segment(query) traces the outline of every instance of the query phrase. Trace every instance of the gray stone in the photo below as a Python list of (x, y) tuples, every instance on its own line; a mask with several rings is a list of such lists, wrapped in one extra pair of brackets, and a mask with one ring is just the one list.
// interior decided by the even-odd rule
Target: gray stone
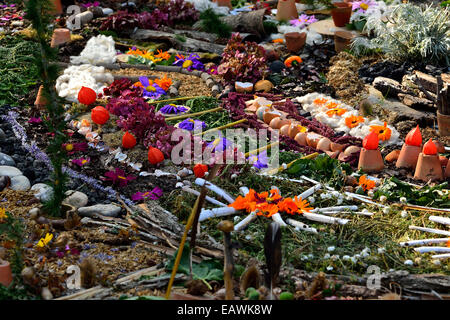
[(43, 183), (39, 183), (34, 185), (31, 187), (31, 190), (35, 192), (34, 196), (39, 200), (42, 202), (44, 202), (48, 201), (52, 198), (53, 194), (53, 188), (48, 185)]
[(0, 141), (2, 141), (6, 139), (6, 135), (4, 131), (1, 129), (0, 130)]
[(26, 177), (22, 175), (18, 175), (11, 178), (11, 183), (10, 188), (13, 190), (21, 191), (25, 191), (29, 190), (31, 185), (29, 179)]
[(118, 206), (113, 204), (99, 204), (91, 206), (78, 208), (78, 213), (82, 216), (87, 217), (91, 217), (95, 215), (100, 215), (112, 217), (117, 217), (121, 211), (121, 207)]
[(384, 96), (391, 97), (397, 97), (398, 93), (399, 93), (403, 92), (401, 84), (397, 81), (389, 78), (381, 77), (376, 77), (373, 82), (372, 85), (378, 90), (382, 92)]
[(103, 14), (107, 16), (111, 15), (111, 13), (112, 15), (114, 11), (110, 8), (103, 8)]
[(387, 113), (388, 117), (389, 123), (395, 123), (408, 120), (414, 121), (421, 126), (425, 126), (434, 123), (436, 120), (436, 114), (432, 112), (424, 112), (416, 110), (407, 106), (400, 102), (387, 100), (379, 106)]
[(9, 166), (15, 166), (16, 164), (13, 158), (6, 154), (0, 152), (0, 165)]
[(0, 176), (8, 176), (11, 178), (13, 177), (22, 175), (22, 172), (18, 169), (12, 166), (0, 165)]
[(67, 197), (67, 198), (64, 199), (64, 203), (66, 203), (75, 207), (78, 208), (86, 206), (88, 202), (88, 196), (85, 194), (81, 192), (72, 190), (70, 190), (65, 193)]

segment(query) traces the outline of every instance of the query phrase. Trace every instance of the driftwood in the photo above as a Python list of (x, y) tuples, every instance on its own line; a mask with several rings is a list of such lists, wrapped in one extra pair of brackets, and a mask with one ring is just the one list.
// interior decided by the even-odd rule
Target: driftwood
[(255, 34), (262, 39), (266, 34), (263, 23), (265, 13), (265, 9), (261, 9), (236, 15), (231, 15), (225, 16), (220, 18), (222, 22), (226, 23), (231, 27), (233, 31)]
[(151, 30), (139, 29), (131, 35), (131, 38), (135, 40), (152, 40), (165, 41), (170, 43), (174, 48), (189, 51), (202, 51), (211, 52), (219, 54), (222, 54), (225, 46), (204, 41), (193, 39), (188, 37), (184, 37), (184, 39), (179, 39), (180, 36), (173, 33)]

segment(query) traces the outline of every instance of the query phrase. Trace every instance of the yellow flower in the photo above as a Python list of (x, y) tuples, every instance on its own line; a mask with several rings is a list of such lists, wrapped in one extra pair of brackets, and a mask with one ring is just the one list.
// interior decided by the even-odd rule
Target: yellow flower
[(48, 245), (48, 244), (53, 238), (53, 234), (51, 234), (47, 233), (45, 237), (46, 238), (41, 238), (38, 243), (37, 246), (38, 247), (42, 248)]
[(0, 222), (4, 222), (2, 221), (8, 217), (6, 214), (6, 210), (4, 208), (0, 208)]

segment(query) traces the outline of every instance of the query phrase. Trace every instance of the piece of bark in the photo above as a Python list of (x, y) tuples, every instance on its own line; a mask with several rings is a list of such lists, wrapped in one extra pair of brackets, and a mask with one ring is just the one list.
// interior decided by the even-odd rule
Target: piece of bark
[(431, 101), (427, 99), (413, 96), (412, 95), (399, 93), (398, 96), (401, 102), (407, 106), (408, 106), (414, 109), (432, 109), (433, 107), (433, 101)]
[(255, 34), (262, 38), (266, 33), (263, 23), (265, 13), (266, 9), (262, 9), (235, 15), (231, 15), (225, 16), (220, 18), (221, 21), (227, 24), (231, 27), (233, 31)]
[(194, 39), (186, 37), (182, 41), (176, 34), (172, 33), (157, 31), (153, 30), (139, 29), (131, 36), (132, 39), (137, 40), (152, 40), (165, 41), (170, 43), (175, 48), (192, 52), (197, 50), (222, 54), (225, 47), (224, 45), (220, 45)]
[[(436, 77), (434, 77), (425, 73), (416, 70), (414, 73), (419, 81), (425, 89), (433, 93), (437, 91), (437, 81)], [(443, 82), (447, 82), (450, 83), (450, 75), (448, 74), (441, 74), (441, 75)]]

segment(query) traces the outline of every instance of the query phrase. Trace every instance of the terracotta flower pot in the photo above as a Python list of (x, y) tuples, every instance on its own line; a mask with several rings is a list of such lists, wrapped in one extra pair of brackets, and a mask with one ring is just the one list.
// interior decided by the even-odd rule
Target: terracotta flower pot
[(344, 27), (350, 22), (350, 18), (352, 13), (352, 6), (350, 3), (342, 2), (332, 3), (336, 7), (331, 10), (332, 18), (336, 27)]
[(291, 32), (285, 34), (286, 45), (288, 50), (292, 52), (298, 52), (304, 47), (306, 40), (307, 35), (305, 32), (301, 33), (297, 32)]
[(216, 2), (218, 6), (223, 6), (227, 7), (231, 9), (233, 9), (232, 7), (231, 0), (214, 0), (215, 4)]
[(442, 136), (450, 136), (450, 115), (444, 115), (439, 113), (439, 111), (437, 111), (437, 119), (439, 131), (439, 135)]
[(1, 284), (7, 287), (10, 285), (13, 279), (12, 274), (11, 268), (9, 262), (5, 261), (0, 259), (0, 284)]
[(58, 28), (54, 30), (52, 37), (51, 43), (51, 47), (55, 48), (56, 47), (60, 45), (70, 41), (71, 39), (70, 30), (66, 28)]
[(39, 88), (37, 96), (34, 105), (40, 107), (44, 107), (46, 105), (47, 101), (43, 94), (43, 88), (42, 84)]
[(448, 162), (446, 167), (444, 175), (445, 175), (445, 178), (450, 178), (450, 165), (447, 165), (450, 163)]
[(59, 15), (63, 13), (62, 7), (61, 0), (51, 0), (51, 2), (53, 5), (54, 9), (51, 13), (55, 15)]
[(441, 163), (437, 154), (435, 155), (426, 155), (420, 152), (414, 176), (414, 179), (419, 180), (426, 182), (430, 180), (434, 181), (439, 180), (443, 180), (443, 170), (441, 166)]
[(286, 21), (292, 20), (298, 18), (298, 13), (297, 9), (295, 5), (295, 0), (280, 0), (278, 1), (277, 10), (276, 20), (281, 21), (283, 20)]
[(346, 50), (350, 48), (351, 41), (354, 37), (353, 33), (352, 33), (348, 31), (336, 31), (334, 35), (335, 49), (336, 52), (338, 53), (344, 50)]
[(405, 167), (406, 168), (410, 168), (414, 169), (416, 166), (418, 159), (419, 155), (421, 152), (421, 147), (417, 146), (412, 146), (405, 144), (404, 144), (400, 152), (399, 157), (396, 163), (396, 167), (399, 168)]
[(372, 150), (368, 150), (364, 148), (362, 148), (360, 154), (358, 166), (358, 170), (360, 169), (365, 172), (376, 172), (380, 171), (384, 169), (384, 164), (383, 159), (381, 153), (379, 149)]

